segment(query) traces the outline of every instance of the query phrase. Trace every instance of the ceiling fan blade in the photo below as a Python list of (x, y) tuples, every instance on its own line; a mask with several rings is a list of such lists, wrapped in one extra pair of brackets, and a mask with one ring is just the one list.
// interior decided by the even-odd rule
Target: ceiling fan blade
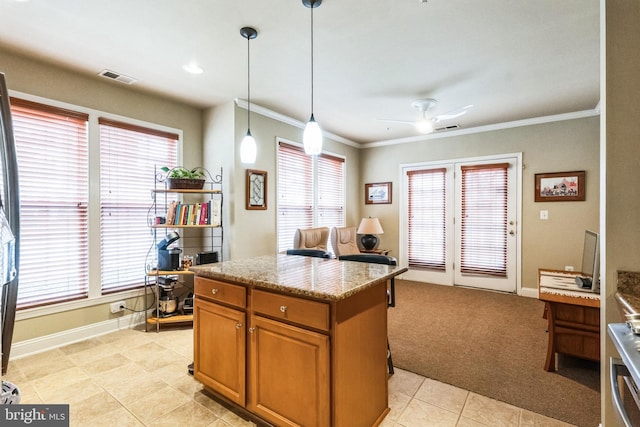
[(415, 124), (415, 121), (396, 120), (390, 119), (378, 119), (376, 120), (381, 121), (395, 123), (399, 123), (413, 125)]
[(453, 119), (461, 116), (467, 113), (467, 111), (473, 108), (473, 104), (471, 104), (455, 110), (450, 111), (446, 113), (435, 116), (433, 120), (438, 121)]

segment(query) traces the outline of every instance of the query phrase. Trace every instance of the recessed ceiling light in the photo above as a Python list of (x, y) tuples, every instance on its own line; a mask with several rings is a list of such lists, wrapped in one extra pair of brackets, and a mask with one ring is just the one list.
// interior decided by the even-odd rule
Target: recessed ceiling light
[(198, 65), (197, 64), (192, 62), (193, 63), (186, 64), (182, 67), (184, 70), (192, 74), (199, 74), (203, 73), (204, 70)]

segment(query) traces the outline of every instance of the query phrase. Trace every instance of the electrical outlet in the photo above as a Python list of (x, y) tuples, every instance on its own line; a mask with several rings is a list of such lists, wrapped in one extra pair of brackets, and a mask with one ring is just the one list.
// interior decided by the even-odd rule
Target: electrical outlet
[(568, 265), (564, 267), (565, 271), (574, 271), (574, 267), (570, 265)]
[(546, 210), (540, 210), (540, 219), (543, 220), (548, 220), (549, 216), (548, 211)]
[(124, 310), (126, 308), (126, 304), (125, 301), (119, 301), (110, 304), (110, 309), (111, 313), (117, 313)]

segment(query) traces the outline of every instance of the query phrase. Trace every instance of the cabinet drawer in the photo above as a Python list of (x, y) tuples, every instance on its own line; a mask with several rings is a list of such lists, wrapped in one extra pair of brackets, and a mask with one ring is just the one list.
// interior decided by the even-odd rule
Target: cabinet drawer
[(252, 306), (255, 313), (266, 315), (274, 318), (292, 322), (325, 331), (329, 330), (330, 317), (328, 304), (314, 301), (257, 290), (252, 290)]
[(195, 295), (209, 300), (223, 303), (242, 308), (246, 308), (246, 289), (244, 286), (236, 285), (211, 279), (196, 276), (194, 283)]

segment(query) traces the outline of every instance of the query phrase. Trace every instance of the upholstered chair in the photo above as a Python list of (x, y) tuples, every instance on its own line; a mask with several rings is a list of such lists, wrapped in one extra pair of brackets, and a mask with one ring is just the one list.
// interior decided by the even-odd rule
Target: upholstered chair
[(327, 227), (320, 227), (316, 228), (297, 229), (294, 236), (293, 249), (317, 249), (326, 251), (327, 247), (330, 229)]
[(356, 227), (334, 227), (331, 232), (331, 244), (336, 257), (344, 255), (359, 254), (360, 252), (358, 247), (356, 238), (357, 236), (356, 231)]

